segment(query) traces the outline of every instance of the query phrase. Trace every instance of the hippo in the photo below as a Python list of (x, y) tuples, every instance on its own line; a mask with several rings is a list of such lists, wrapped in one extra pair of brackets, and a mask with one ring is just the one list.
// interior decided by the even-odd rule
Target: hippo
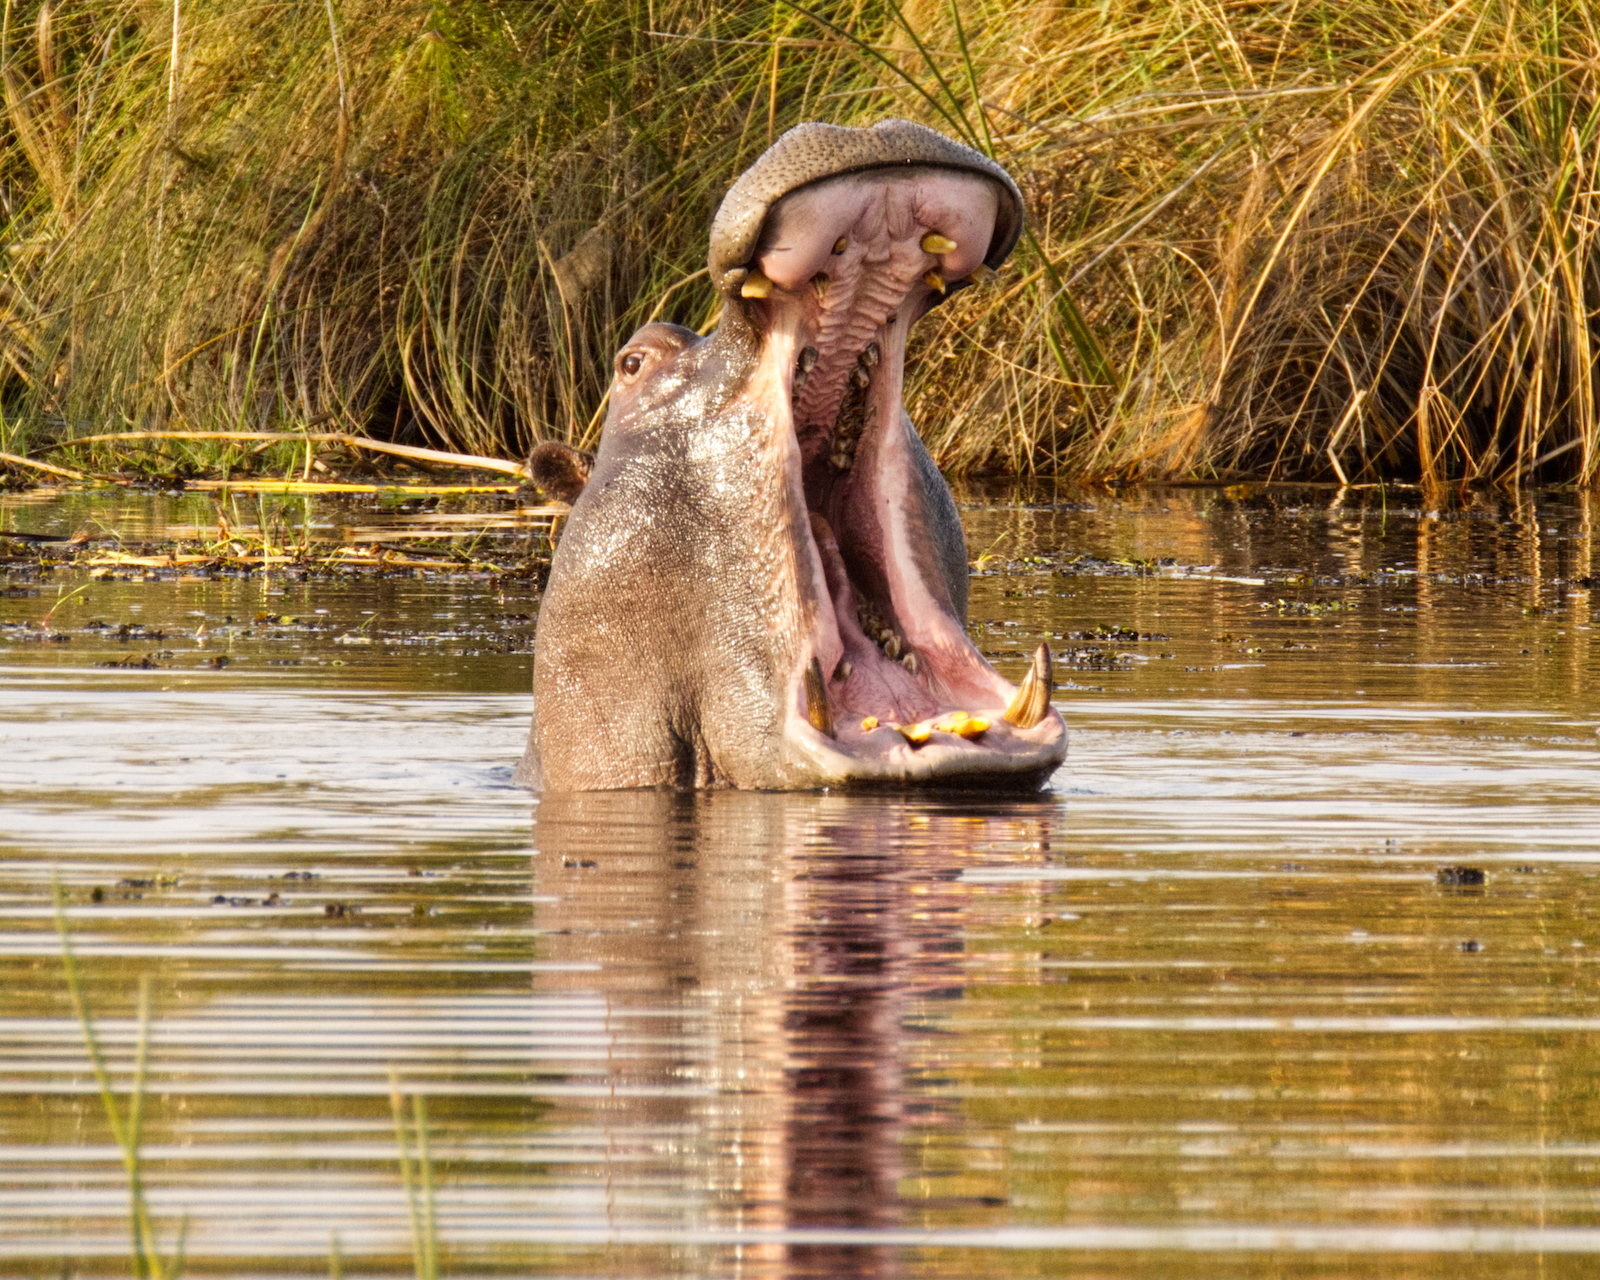
[(717, 327), (705, 337), (671, 323), (646, 323), (617, 353), (601, 441), (594, 457), (549, 441), (529, 460), (540, 487), (572, 502), (536, 623), (533, 723), (517, 780), (544, 791), (723, 787), (780, 790), (875, 786), (1040, 787), (1067, 755), (1066, 725), (1051, 705), (1051, 651), (1041, 644), (1020, 686), (1002, 679), (966, 636), (969, 561), (955, 500), (901, 405), (907, 332), (916, 318), (1001, 265), (1021, 234), (1024, 206), (1014, 181), (991, 159), (919, 124), (891, 119), (863, 129), (811, 123), (787, 131), (730, 187), (711, 224), (708, 272), (724, 301)]

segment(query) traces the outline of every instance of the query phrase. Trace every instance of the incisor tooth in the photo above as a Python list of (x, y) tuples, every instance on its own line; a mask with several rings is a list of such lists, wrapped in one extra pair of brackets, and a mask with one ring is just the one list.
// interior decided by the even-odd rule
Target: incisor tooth
[(827, 692), (824, 684), (819, 660), (813, 655), (805, 668), (804, 678), (808, 721), (815, 729), (831, 738), (835, 736), (834, 727)]
[(951, 252), (957, 249), (957, 243), (936, 232), (929, 232), (921, 238), (920, 246), (924, 252), (937, 255)]
[(812, 277), (810, 283), (819, 300), (825, 298), (831, 281), (826, 274), (819, 272)]
[[(946, 283), (939, 271), (929, 271), (923, 277), (924, 281), (934, 290), (942, 295), (946, 290)], [(746, 288), (750, 287), (747, 282)]]
[(758, 271), (752, 270), (741, 286), (741, 297), (763, 299), (769, 297), (773, 287), (771, 281)]
[(1052, 658), (1047, 644), (1041, 643), (1035, 653), (1032, 666), (1002, 717), (1005, 721), (1023, 729), (1032, 728), (1040, 722), (1048, 710), (1053, 680)]
[(848, 246), (848, 240), (846, 236), (841, 236), (833, 243), (832, 250), (833, 255), (839, 255), (843, 253)]

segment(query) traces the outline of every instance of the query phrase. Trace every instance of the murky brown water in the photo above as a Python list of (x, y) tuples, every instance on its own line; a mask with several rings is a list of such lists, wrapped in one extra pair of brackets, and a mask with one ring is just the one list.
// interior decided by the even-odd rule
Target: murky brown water
[[(1057, 700), (1073, 732), (1071, 761), (1041, 798), (599, 794), (537, 803), (507, 783), (528, 718), (532, 586), (491, 575), (102, 579), (10, 569), (0, 610), (0, 1053), (0, 1274), (128, 1275), (125, 1183), (68, 999), (48, 885), (59, 874), (100, 1037), (122, 1083), (131, 1075), (138, 979), (153, 980), (144, 1174), (164, 1243), (186, 1225), (189, 1275), (327, 1275), (335, 1249), (349, 1274), (411, 1274), (413, 1250), (390, 1107), (390, 1072), (427, 1101), (438, 1237), (446, 1273), (611, 1276), (1578, 1277), (1600, 1267), (1600, 926), (1600, 699), (1593, 690), (1592, 502), (1562, 496), (1425, 515), (1412, 493), (1174, 490), (970, 497), (974, 635), (1014, 675), (1039, 637), (1069, 654)], [(133, 538), (208, 519), (197, 498), (0, 499), (0, 530), (72, 533), (95, 521)], [(1441, 884), (1450, 865), (1483, 871), (1482, 885)]]

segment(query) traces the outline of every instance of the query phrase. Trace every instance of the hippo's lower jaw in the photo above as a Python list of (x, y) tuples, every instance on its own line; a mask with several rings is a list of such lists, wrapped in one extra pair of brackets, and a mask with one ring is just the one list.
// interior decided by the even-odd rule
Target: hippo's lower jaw
[(964, 624), (967, 567), (953, 501), (901, 407), (907, 329), (944, 293), (970, 282), (990, 248), (1001, 191), (989, 178), (940, 167), (875, 168), (811, 184), (779, 200), (768, 214), (754, 262), (738, 287), (762, 353), (746, 394), (776, 432), (793, 440), (785, 506), (804, 504), (797, 586), (812, 625), (791, 672), (785, 741), (789, 763), (815, 784), (1010, 782), (1038, 786), (1066, 756), (1066, 727), (1048, 702), (1051, 671), (1045, 647), (1020, 690), (998, 676), (968, 639)]

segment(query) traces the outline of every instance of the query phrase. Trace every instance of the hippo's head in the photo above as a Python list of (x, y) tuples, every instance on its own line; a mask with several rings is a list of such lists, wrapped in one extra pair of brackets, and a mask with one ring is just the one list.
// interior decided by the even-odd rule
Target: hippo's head
[(1020, 689), (998, 676), (965, 635), (967, 553), (953, 499), (902, 409), (903, 363), (909, 326), (950, 293), (1001, 263), (1021, 233), (1022, 203), (1013, 181), (991, 160), (917, 124), (891, 120), (863, 130), (808, 123), (788, 132), (731, 187), (713, 222), (708, 268), (725, 301), (720, 325), (705, 339), (675, 325), (647, 324), (618, 353), (602, 442), (593, 462), (559, 446), (542, 446), (535, 469), (575, 498), (537, 622), (534, 725), (521, 777), (551, 790), (724, 785), (782, 788), (898, 783), (1039, 785), (1066, 756), (1066, 727), (1049, 704), (1050, 660), (1043, 646)]

